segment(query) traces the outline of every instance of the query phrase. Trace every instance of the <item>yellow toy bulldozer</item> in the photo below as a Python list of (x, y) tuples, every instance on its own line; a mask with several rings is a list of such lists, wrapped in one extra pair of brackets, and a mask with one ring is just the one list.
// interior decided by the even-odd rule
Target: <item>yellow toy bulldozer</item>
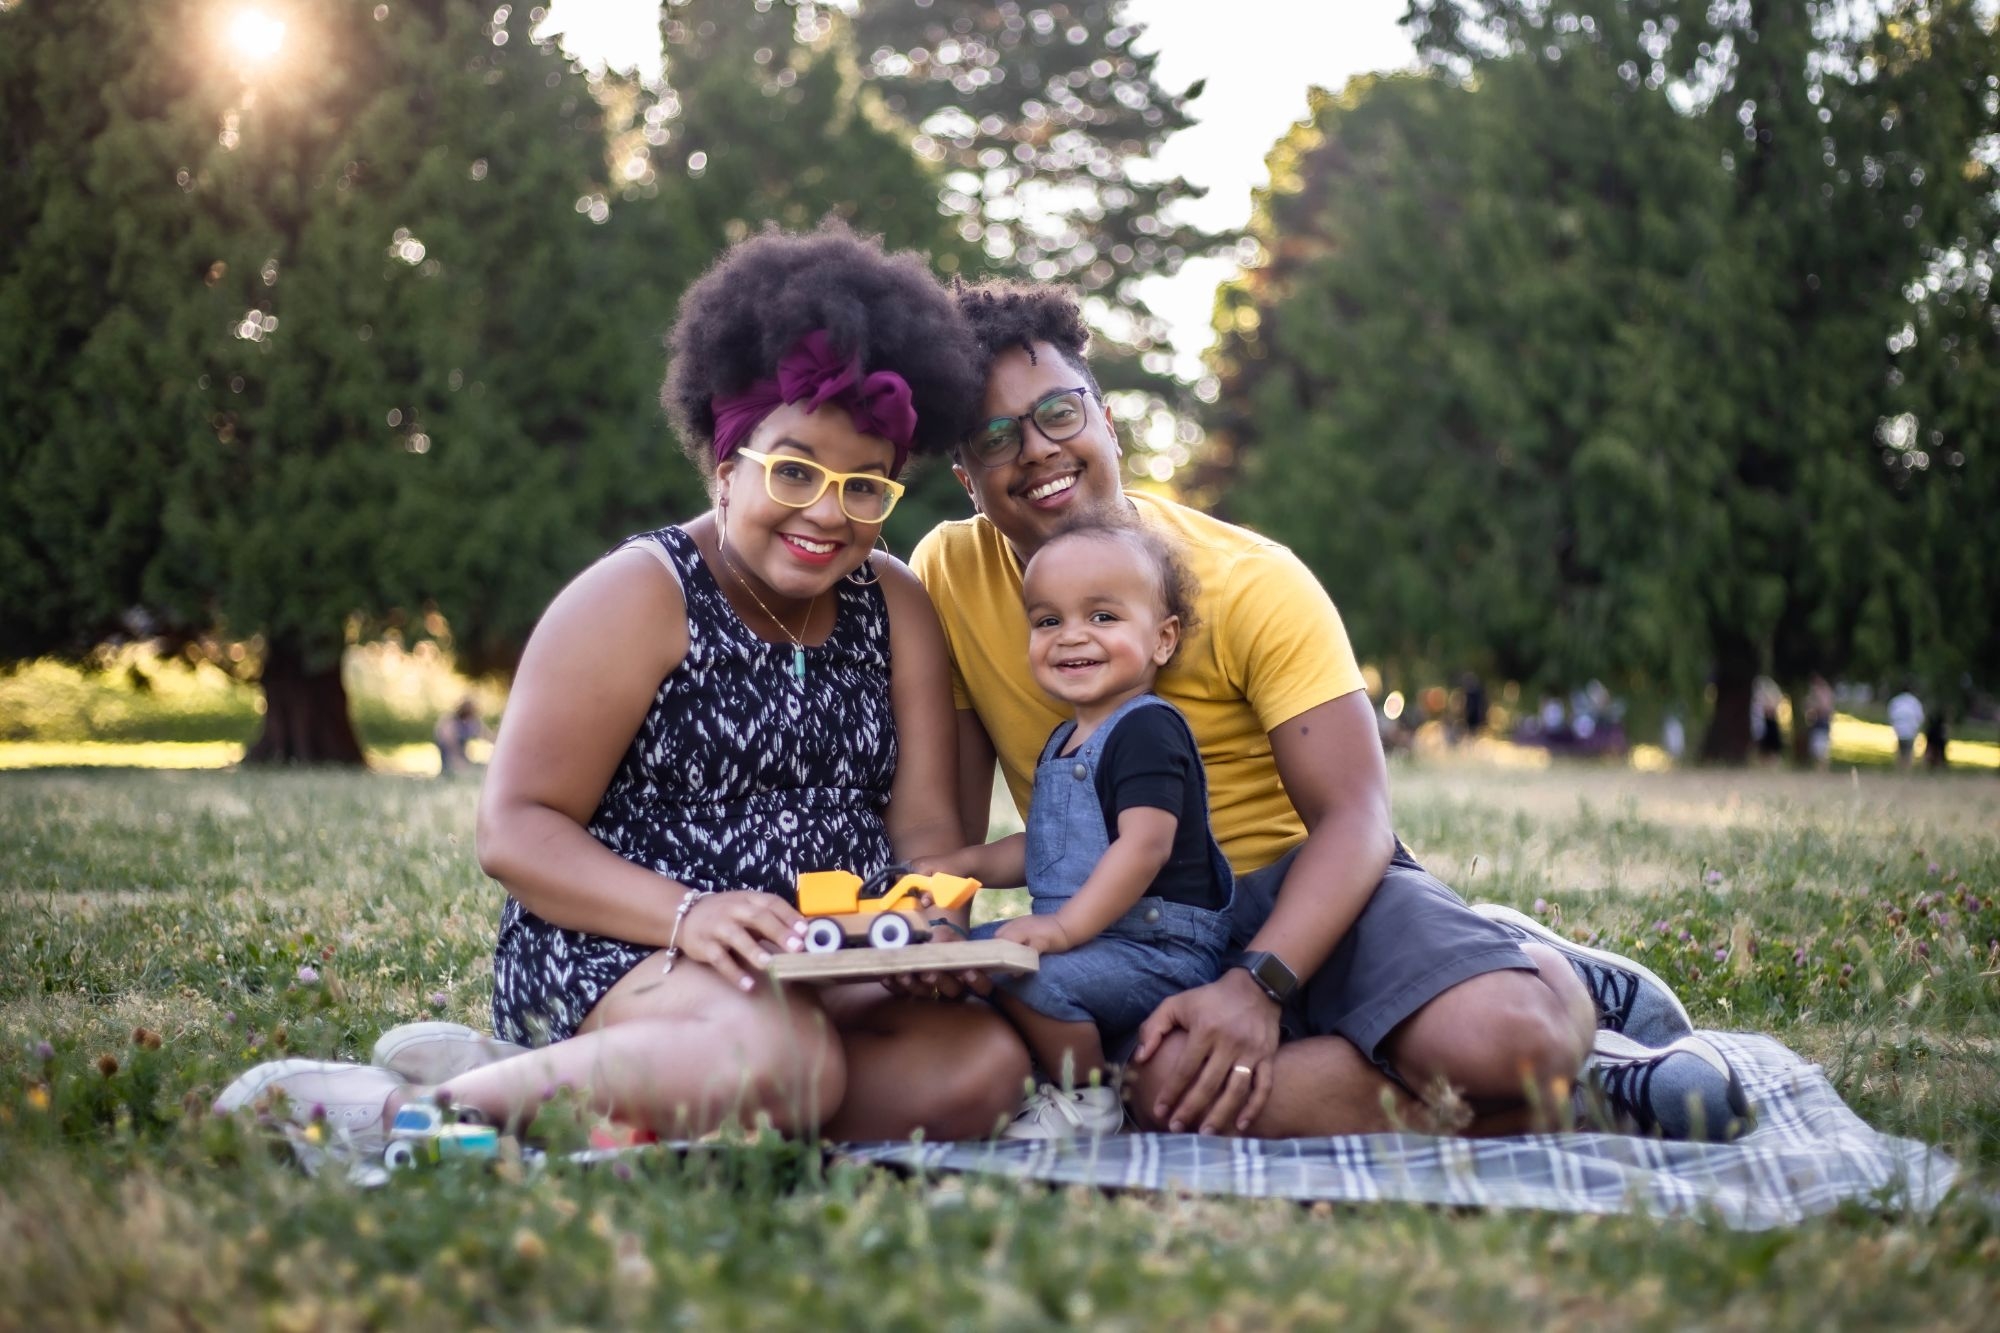
[[(866, 881), (849, 871), (835, 870), (803, 873), (797, 879), (797, 907), (808, 920), (806, 950), (818, 953), (834, 952), (851, 943), (889, 950), (931, 938), (931, 931), (922, 911), (956, 909), (968, 903), (981, 886), (977, 880), (945, 874), (919, 874), (894, 865)], [(863, 895), (886, 887), (877, 897)], [(929, 894), (928, 910), (921, 898)]]

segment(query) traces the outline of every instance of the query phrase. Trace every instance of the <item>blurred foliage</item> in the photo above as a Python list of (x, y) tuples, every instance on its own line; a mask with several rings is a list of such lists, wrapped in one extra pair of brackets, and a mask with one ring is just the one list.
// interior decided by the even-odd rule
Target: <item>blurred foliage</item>
[[(246, 658), (250, 647), (201, 641), (167, 655), (150, 642), (103, 648), (78, 664), (43, 658), (0, 673), (0, 746), (15, 743), (193, 746), (211, 742), (247, 743), (255, 736), (263, 703), (255, 687), (232, 674), (230, 657)], [(407, 650), (392, 639), (351, 648), (342, 658), (342, 675), (357, 736), (368, 747), (431, 746), (436, 721), (469, 697), (489, 723), (498, 721), (506, 696), (497, 680), (467, 680), (432, 641), (420, 641)]]
[(1265, 260), (1218, 299), (1221, 458), (1206, 480), (1231, 483), (1230, 510), (1294, 545), (1328, 583), (1358, 639), (1398, 671), (1472, 668), (1554, 686), (1596, 674), (1626, 690), (1690, 702), (1715, 684), (1711, 756), (1740, 757), (1748, 742), (1748, 686), (1760, 669), (1795, 687), (1813, 670), (1867, 676), (1914, 668), (1945, 698), (2000, 677), (1992, 561), (2000, 479), (1988, 416), (2000, 393), (1992, 272), (2000, 223), (1992, 157), (2000, 103), (1995, 27), (1968, 3), (1742, 6), (1418, 1), (1409, 17), (1428, 75), (1363, 81), (1327, 97), (1271, 154), (1273, 184), (1251, 225)]

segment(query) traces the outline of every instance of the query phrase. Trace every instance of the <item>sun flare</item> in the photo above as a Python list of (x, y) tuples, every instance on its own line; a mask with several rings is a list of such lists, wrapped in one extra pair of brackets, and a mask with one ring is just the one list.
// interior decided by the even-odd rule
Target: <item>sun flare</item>
[(260, 10), (246, 9), (237, 13), (229, 23), (228, 34), (229, 42), (239, 57), (251, 62), (261, 63), (271, 60), (282, 47), (286, 30), (285, 23)]

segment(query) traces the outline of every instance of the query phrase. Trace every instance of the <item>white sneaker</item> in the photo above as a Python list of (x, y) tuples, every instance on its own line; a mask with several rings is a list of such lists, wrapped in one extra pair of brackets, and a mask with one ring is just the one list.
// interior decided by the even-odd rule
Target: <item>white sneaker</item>
[(1042, 1083), (1027, 1097), (1013, 1120), (999, 1135), (1005, 1139), (1063, 1139), (1081, 1136), (1094, 1137), (1118, 1133), (1123, 1127), (1125, 1111), (1118, 1089), (1108, 1086), (1085, 1087), (1066, 1092), (1054, 1084)]
[(407, 1085), (391, 1071), (364, 1065), (301, 1059), (287, 1059), (260, 1064), (231, 1082), (212, 1104), (217, 1115), (249, 1108), (282, 1092), (287, 1119), (302, 1126), (321, 1121), (332, 1135), (364, 1145), (387, 1138), (382, 1117), (388, 1097)]
[(530, 1048), (502, 1040), (462, 1024), (437, 1021), (407, 1023), (388, 1030), (373, 1045), (371, 1064), (398, 1074), (408, 1082), (428, 1086), (444, 1085), (462, 1073), (526, 1052)]

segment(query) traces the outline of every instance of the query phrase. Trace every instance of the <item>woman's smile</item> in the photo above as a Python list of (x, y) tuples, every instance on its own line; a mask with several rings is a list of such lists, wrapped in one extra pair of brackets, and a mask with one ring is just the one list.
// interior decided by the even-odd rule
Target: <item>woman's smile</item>
[(847, 543), (806, 537), (796, 534), (779, 532), (778, 536), (788, 551), (796, 558), (815, 567), (827, 565), (833, 562)]

